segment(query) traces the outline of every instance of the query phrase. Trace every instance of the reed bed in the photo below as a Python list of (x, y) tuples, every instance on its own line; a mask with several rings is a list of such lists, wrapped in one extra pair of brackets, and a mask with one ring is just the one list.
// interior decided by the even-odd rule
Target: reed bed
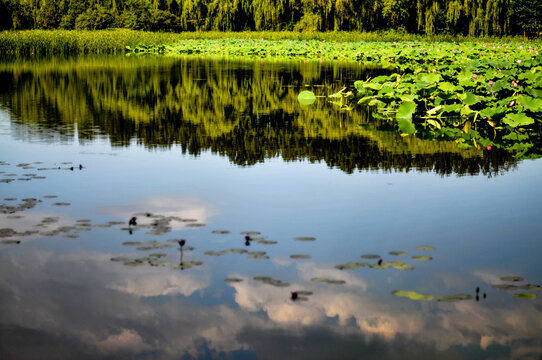
[[(41, 30), (7, 31), (0, 32), (0, 56), (74, 55), (85, 54), (123, 54), (127, 48), (162, 46), (170, 45), (186, 39), (206, 40), (235, 38), (240, 39), (291, 40), (317, 40), (331, 42), (418, 41), (472, 41), (473, 39), (462, 37), (456, 37), (445, 35), (429, 36), (415, 35), (392, 31), (363, 33), (355, 32), (221, 32), (214, 31), (208, 32), (192, 32), (170, 33), (137, 31), (125, 29), (114, 29), (110, 30), (89, 31), (81, 30)], [(514, 42), (522, 41), (522, 38), (498, 38), (499, 41)], [(493, 41), (497, 39), (485, 38), (477, 41)]]

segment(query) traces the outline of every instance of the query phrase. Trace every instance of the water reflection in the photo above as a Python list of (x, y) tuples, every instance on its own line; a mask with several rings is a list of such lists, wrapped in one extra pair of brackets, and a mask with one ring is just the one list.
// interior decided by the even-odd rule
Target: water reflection
[[(91, 357), (110, 358), (176, 358), (183, 356), (193, 358), (214, 358), (223, 357), (276, 358), (296, 354), (303, 358), (323, 358), (327, 356), (354, 359), (365, 353), (385, 359), (396, 358), (399, 352), (402, 358), (449, 358), (478, 357), (481, 353), (512, 358), (529, 358), (538, 356), (540, 343), (533, 341), (542, 330), (542, 310), (535, 304), (524, 304), (519, 307), (504, 307), (501, 302), (488, 303), (469, 301), (450, 303), (421, 303), (399, 299), (382, 300), (382, 296), (368, 291), (372, 285), (359, 274), (349, 274), (310, 263), (295, 266), (300, 279), (290, 287), (282, 290), (251, 279), (222, 285), (213, 284), (208, 272), (201, 271), (179, 272), (165, 268), (128, 268), (109, 262), (110, 254), (81, 252), (62, 255), (27, 247), (16, 253), (1, 253), (0, 269), (4, 277), (0, 287), (2, 298), (2, 331), (1, 346), (8, 358), (16, 353), (22, 358), (33, 358), (37, 351), (55, 352), (55, 358)], [(315, 271), (324, 276), (341, 277), (347, 281), (338, 292), (332, 285), (310, 285), (309, 279)], [(290, 301), (289, 288), (307, 289), (313, 292), (308, 301)], [(224, 300), (227, 287), (231, 287), (236, 306), (209, 303), (207, 297)], [(62, 343), (62, 352), (54, 350)], [(21, 347), (21, 338), (27, 346)]]
[[(183, 153), (198, 155), (207, 150), (226, 156), (237, 165), (251, 165), (279, 156), (288, 161), (307, 159), (313, 162), (325, 161), (329, 165), (350, 173), (356, 170), (412, 170), (429, 171), (441, 174), (497, 174), (515, 167), (516, 162), (510, 154), (497, 151), (467, 151), (458, 149), (455, 143), (425, 141), (412, 137), (402, 138), (384, 122), (369, 119), (368, 113), (362, 111), (342, 113), (330, 105), (325, 97), (356, 80), (374, 76), (385, 71), (381, 69), (321, 63), (242, 62), (233, 60), (190, 58), (186, 59), (102, 57), (73, 60), (21, 61), (0, 64), (0, 103), (13, 116), (12, 133), (19, 139), (59, 143), (77, 140), (83, 144), (105, 136), (117, 147), (137, 143), (149, 148), (165, 149), (177, 144), (181, 145)], [(303, 106), (297, 100), (298, 93), (307, 88), (320, 96), (312, 106)]]

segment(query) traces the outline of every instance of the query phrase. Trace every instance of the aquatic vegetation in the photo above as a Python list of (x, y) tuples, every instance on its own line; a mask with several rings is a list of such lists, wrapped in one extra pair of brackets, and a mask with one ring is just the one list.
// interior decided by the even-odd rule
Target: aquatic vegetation
[(314, 277), (316, 278), (312, 278), (311, 281), (319, 283), (325, 283), (339, 285), (344, 284), (347, 282), (343, 280), (325, 278), (323, 277)]
[(422, 251), (434, 251), (436, 248), (432, 246), (429, 246), (426, 245), (422, 246), (417, 246), (416, 249)]
[(443, 296), (437, 297), (437, 301), (448, 302), (453, 302), (465, 300), (471, 300), (472, 298), (472, 296), (468, 294), (456, 294), (458, 295), (448, 296)]
[(402, 251), (390, 251), (388, 254), (396, 256), (406, 256), (407, 254), (406, 252)]
[(520, 158), (542, 156), (540, 145), (541, 134), (539, 121), (542, 113), (542, 59), (536, 46), (519, 46), (501, 43), (488, 44), (480, 43), (406, 43), (396, 44), (375, 44), (372, 51), (360, 53), (359, 60), (367, 63), (382, 62), (395, 67), (396, 71), (392, 74), (355, 82), (351, 90), (344, 89), (330, 97), (334, 103), (343, 109), (351, 110), (356, 106), (370, 107), (374, 117), (388, 120), (405, 136), (415, 134), (423, 138), (453, 140), (462, 148), (483, 148), (489, 151), (500, 148), (513, 152)]
[(434, 300), (434, 296), (425, 294), (418, 293), (414, 291), (397, 290), (392, 292), (393, 295), (403, 297), (407, 297), (413, 300), (420, 300), (425, 301)]
[(277, 287), (286, 287), (290, 286), (290, 284), (286, 282), (284, 282), (279, 279), (275, 279), (271, 277), (267, 276), (256, 276), (252, 278), (257, 281), (263, 282), (263, 283)]
[(529, 293), (517, 293), (513, 295), (515, 298), (524, 299), (534, 299), (538, 298), (538, 295)]
[(349, 263), (337, 265), (334, 267), (340, 270), (351, 270), (356, 269), (360, 267), (367, 267), (373, 264), (371, 264), (364, 262), (347, 262)]
[(423, 261), (427, 261), (432, 260), (432, 257), (428, 256), (412, 256), (413, 261), (414, 260)]
[(212, 233), (215, 234), (229, 234), (232, 233), (228, 230), (213, 230)]
[(311, 259), (311, 255), (307, 254), (293, 254), (289, 256), (291, 257), (289, 258), (296, 259)]
[(310, 241), (314, 241), (317, 239), (313, 237), (303, 236), (299, 236), (301, 237), (294, 237), (294, 240), (297, 241), (306, 242)]
[(242, 280), (244, 279), (233, 277), (227, 277), (229, 278), (225, 278), (224, 281), (228, 283), (236, 283), (244, 281)]
[(501, 277), (502, 282), (503, 281), (514, 282), (519, 282), (524, 280), (525, 279), (519, 276), (503, 276), (505, 277)]
[(360, 256), (362, 257), (360, 258), (369, 259), (377, 259), (381, 258), (381, 256), (376, 254), (365, 254)]

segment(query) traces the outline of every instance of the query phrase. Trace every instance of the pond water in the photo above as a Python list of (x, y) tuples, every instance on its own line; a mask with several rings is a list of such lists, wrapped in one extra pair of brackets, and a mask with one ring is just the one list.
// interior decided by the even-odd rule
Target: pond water
[[(433, 142), (397, 135), (386, 123), (373, 121), (362, 111), (340, 112), (324, 97), (359, 79), (385, 72), (380, 69), (343, 64), (186, 58), (88, 57), (76, 59), (20, 60), (0, 63), (0, 358), (5, 359), (94, 359), (98, 358), (185, 359), (361, 359), (421, 359), (540, 358), (542, 354), (541, 188), (542, 160), (515, 160), (514, 155), (495, 151), (461, 151), (453, 143)], [(301, 105), (296, 96), (305, 89), (318, 95), (313, 105)], [(181, 250), (178, 240), (187, 240)]]

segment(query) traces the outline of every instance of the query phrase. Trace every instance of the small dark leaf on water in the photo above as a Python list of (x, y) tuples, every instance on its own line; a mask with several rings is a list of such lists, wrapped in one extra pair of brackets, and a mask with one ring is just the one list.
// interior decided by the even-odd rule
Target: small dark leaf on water
[(294, 237), (294, 240), (297, 241), (314, 241), (317, 239), (313, 237), (304, 236), (300, 236), (302, 237)]
[(381, 258), (381, 256), (376, 254), (364, 254), (366, 255), (361, 255), (361, 258), (370, 259), (377, 259)]
[(215, 234), (230, 234), (230, 231), (228, 230), (213, 230), (212, 233)]
[(310, 259), (311, 257), (311, 255), (305, 254), (294, 254), (290, 255), (290, 258), (295, 259)]
[(436, 248), (432, 246), (429, 246), (426, 245), (422, 246), (417, 246), (416, 249), (422, 251), (434, 251)]
[(503, 276), (505, 277), (501, 277), (502, 282), (503, 281), (518, 282), (525, 280), (522, 277), (518, 276)]

